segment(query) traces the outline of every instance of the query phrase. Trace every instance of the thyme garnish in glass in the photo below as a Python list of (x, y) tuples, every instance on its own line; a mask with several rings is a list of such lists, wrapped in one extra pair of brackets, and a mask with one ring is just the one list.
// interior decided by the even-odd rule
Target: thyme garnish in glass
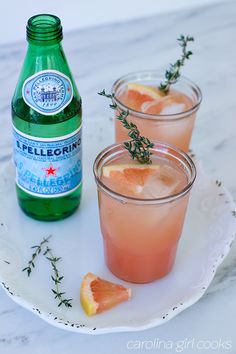
[[(152, 154), (150, 150), (154, 145), (147, 137), (141, 136), (139, 131), (136, 125), (132, 122), (128, 122), (127, 118), (129, 114), (129, 110), (120, 110), (119, 108), (120, 112), (116, 118), (120, 121), (127, 130), (129, 130), (128, 136), (131, 140), (124, 142), (124, 146), (128, 151), (133, 159), (137, 159), (138, 162), (142, 164), (152, 164), (151, 157)], [(110, 109), (117, 110), (117, 105), (114, 101), (114, 94), (107, 94), (104, 90), (98, 93), (98, 94), (105, 97), (109, 98), (111, 100)]]
[(165, 75), (165, 81), (161, 82), (159, 86), (159, 90), (165, 94), (165, 95), (168, 94), (171, 85), (176, 83), (178, 79), (180, 76), (180, 71), (182, 66), (184, 66), (186, 60), (188, 60), (191, 56), (193, 54), (192, 51), (187, 50), (187, 46), (189, 42), (193, 42), (194, 38), (191, 36), (186, 35), (188, 36), (181, 35), (177, 40), (178, 40), (179, 44), (182, 49), (182, 54), (181, 58), (177, 60), (174, 64), (170, 64), (170, 66), (168, 70), (166, 70)]

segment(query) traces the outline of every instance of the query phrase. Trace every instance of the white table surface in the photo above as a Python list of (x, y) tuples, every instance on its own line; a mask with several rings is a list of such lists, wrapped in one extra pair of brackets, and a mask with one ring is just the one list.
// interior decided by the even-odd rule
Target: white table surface
[[(236, 2), (223, 2), (218, 4), (175, 13), (155, 16), (120, 24), (116, 24), (76, 31), (65, 36), (64, 48), (83, 100), (85, 133), (83, 144), (86, 158), (86, 141), (93, 134), (97, 135), (96, 150), (104, 147), (104, 140), (113, 142), (113, 121), (108, 117), (112, 114), (106, 109), (107, 103), (95, 93), (104, 88), (109, 89), (114, 80), (124, 74), (136, 70), (162, 68), (175, 59), (179, 52), (175, 40), (180, 33), (191, 34), (195, 37), (194, 55), (184, 69), (184, 74), (189, 77), (202, 88), (204, 99), (199, 112), (192, 142), (192, 147), (208, 173), (215, 179), (220, 179), (236, 198), (236, 170), (235, 163), (236, 141), (236, 104), (234, 87), (236, 79)], [(63, 354), (68, 350), (71, 354), (114, 353), (142, 352), (155, 353), (177, 352), (177, 343), (183, 341), (190, 341), (188, 350), (185, 346), (182, 352), (190, 354), (202, 352), (213, 353), (236, 353), (236, 244), (234, 244), (229, 255), (217, 272), (213, 282), (202, 299), (196, 304), (162, 326), (141, 332), (112, 334), (93, 336), (71, 333), (53, 327), (17, 305), (0, 288), (0, 354), (47, 354), (52, 353)], [(0, 46), (0, 114), (1, 118), (0, 141), (0, 161), (8, 159), (11, 153), (11, 124), (10, 101), (26, 50), (26, 43), (18, 43)], [(107, 126), (97, 132), (96, 123), (103, 114), (107, 115)], [(214, 341), (218, 341), (218, 349), (200, 350), (202, 342), (207, 346)], [(222, 347), (229, 340), (229, 349)], [(88, 169), (89, 163), (85, 162), (84, 166)], [(158, 342), (154, 348), (148, 349)], [(140, 345), (143, 349), (135, 349)]]

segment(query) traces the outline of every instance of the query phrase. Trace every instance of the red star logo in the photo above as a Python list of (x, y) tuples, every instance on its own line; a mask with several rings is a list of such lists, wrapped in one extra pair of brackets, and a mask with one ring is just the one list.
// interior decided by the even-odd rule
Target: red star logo
[(30, 92), (27, 88), (26, 93), (27, 94), (31, 93)]
[(56, 177), (56, 172), (60, 169), (58, 168), (54, 168), (51, 162), (48, 168), (43, 168), (43, 169), (46, 173), (46, 177), (47, 177), (51, 176)]
[(67, 91), (70, 92), (70, 87), (68, 87)]

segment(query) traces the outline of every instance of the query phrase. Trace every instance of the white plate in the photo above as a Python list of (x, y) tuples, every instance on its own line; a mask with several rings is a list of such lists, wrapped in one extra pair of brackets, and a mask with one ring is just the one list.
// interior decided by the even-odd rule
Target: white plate
[[(230, 195), (221, 184), (209, 180), (200, 170), (193, 190), (182, 237), (179, 247), (176, 261), (173, 271), (163, 279), (147, 285), (138, 285), (130, 284), (120, 281), (109, 272), (104, 263), (103, 256), (102, 238), (99, 227), (96, 189), (91, 172), (87, 177), (87, 189), (79, 212), (64, 221), (49, 223), (34, 221), (23, 214), (17, 204), (15, 193), (12, 167), (9, 162), (3, 167), (4, 172), (0, 176), (0, 277), (2, 286), (13, 300), (51, 324), (71, 331), (94, 334), (113, 332), (141, 330), (159, 325), (169, 320), (194, 303), (203, 295), (213, 278), (217, 268), (228, 253), (236, 231), (235, 206)], [(80, 305), (79, 295), (81, 279), (89, 270), (109, 280), (121, 283), (132, 288), (133, 296), (132, 300), (122, 304), (107, 312), (90, 318), (85, 315)], [(66, 291), (68, 296), (74, 299), (72, 309), (58, 308), (57, 303), (53, 298), (51, 291), (52, 285), (50, 264), (41, 256), (36, 262), (36, 267), (30, 278), (21, 271), (29, 259), (32, 253), (31, 246), (38, 243), (49, 234), (53, 235), (50, 243), (56, 255), (63, 257), (58, 266), (65, 277), (62, 286)]]

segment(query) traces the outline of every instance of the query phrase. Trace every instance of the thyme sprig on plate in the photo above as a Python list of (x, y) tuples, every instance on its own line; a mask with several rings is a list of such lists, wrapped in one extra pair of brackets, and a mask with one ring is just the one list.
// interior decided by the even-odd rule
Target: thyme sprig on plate
[(186, 35), (188, 36), (181, 35), (177, 40), (178, 40), (179, 44), (182, 49), (182, 54), (181, 58), (177, 60), (174, 64), (170, 64), (170, 66), (168, 70), (166, 70), (165, 75), (165, 81), (160, 83), (159, 88), (159, 90), (163, 92), (166, 96), (169, 90), (171, 85), (177, 82), (177, 81), (180, 76), (180, 71), (182, 66), (184, 66), (186, 60), (190, 59), (191, 55), (193, 54), (192, 51), (186, 49), (189, 42), (193, 42), (194, 38), (191, 36)]
[(28, 277), (30, 276), (32, 271), (35, 266), (35, 260), (37, 256), (43, 253), (43, 255), (50, 263), (52, 268), (53, 274), (51, 277), (55, 285), (55, 289), (51, 289), (54, 295), (54, 298), (58, 300), (58, 306), (59, 308), (62, 304), (66, 307), (72, 307), (71, 303), (73, 299), (67, 299), (62, 296), (66, 294), (60, 290), (60, 286), (62, 279), (63, 281), (64, 276), (60, 275), (57, 267), (57, 263), (61, 260), (61, 257), (56, 257), (53, 253), (51, 248), (49, 248), (47, 244), (52, 236), (53, 235), (51, 235), (46, 238), (43, 239), (39, 245), (33, 246), (30, 248), (35, 250), (34, 251), (28, 264), (22, 271), (26, 271), (28, 275)]
[[(152, 154), (150, 150), (154, 145), (148, 138), (141, 136), (137, 126), (133, 122), (128, 122), (127, 118), (129, 115), (129, 110), (121, 110), (119, 107), (119, 113), (116, 118), (122, 123), (124, 127), (129, 131), (128, 135), (131, 140), (124, 142), (124, 146), (128, 151), (133, 159), (137, 159), (139, 163), (144, 164), (152, 164), (151, 157)], [(114, 94), (107, 94), (104, 90), (98, 93), (98, 94), (107, 98), (111, 100), (110, 108), (114, 110), (118, 108), (116, 103), (114, 100)]]
[(46, 238), (43, 238), (39, 245), (32, 246), (31, 249), (34, 249), (34, 251), (29, 262), (28, 261), (28, 266), (21, 270), (24, 271), (22, 272), (26, 271), (29, 277), (31, 273), (33, 268), (35, 268), (35, 261), (36, 257), (40, 254), (44, 245), (49, 242), (49, 238), (50, 239), (52, 235), (51, 235)]
[(72, 307), (71, 302), (74, 299), (67, 299), (62, 297), (65, 293), (60, 290), (59, 286), (64, 277), (65, 276), (60, 275), (57, 267), (57, 263), (61, 260), (61, 257), (57, 257), (53, 255), (52, 251), (47, 245), (47, 247), (43, 255), (45, 256), (48, 261), (50, 261), (51, 266), (53, 271), (53, 275), (51, 275), (51, 278), (55, 285), (55, 289), (51, 289), (54, 295), (54, 298), (58, 300), (58, 306), (59, 308), (62, 304), (68, 307)]

